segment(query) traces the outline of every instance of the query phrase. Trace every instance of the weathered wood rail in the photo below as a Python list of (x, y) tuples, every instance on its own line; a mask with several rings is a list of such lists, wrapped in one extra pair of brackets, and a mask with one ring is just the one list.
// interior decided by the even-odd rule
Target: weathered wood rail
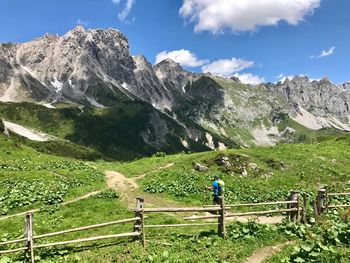
[[(140, 218), (135, 224), (134, 230), (140, 232), (139, 238), (144, 247), (146, 244), (145, 234), (145, 229), (153, 228), (158, 229), (176, 227), (180, 227), (211, 226), (216, 225), (217, 227), (218, 235), (224, 238), (226, 237), (226, 218), (244, 216), (264, 215), (278, 213), (286, 213), (289, 219), (295, 222), (300, 222), (301, 216), (306, 223), (306, 206), (303, 205), (307, 203), (305, 194), (303, 197), (304, 201), (303, 204), (300, 203), (299, 191), (292, 190), (287, 200), (282, 201), (254, 203), (236, 204), (230, 204), (226, 205), (223, 198), (219, 198), (219, 205), (209, 205), (201, 207), (176, 207), (154, 208), (144, 208), (144, 198), (137, 198), (136, 203), (136, 208), (134, 209), (135, 217)], [(147, 213), (187, 213), (191, 212), (200, 213), (206, 212), (212, 215), (203, 215), (186, 217), (182, 218), (185, 220), (194, 221), (208, 219), (217, 219), (218, 221), (214, 223), (212, 222), (200, 223), (196, 222), (192, 223), (166, 224), (149, 225), (145, 223), (145, 217)], [(277, 206), (284, 205), (288, 206), (286, 208), (270, 210), (229, 213), (228, 212), (235, 208), (246, 207), (271, 206), (272, 204)]]
[(332, 199), (343, 196), (350, 196), (350, 192), (336, 193), (328, 193), (327, 189), (325, 188), (321, 188), (318, 192), (316, 202), (315, 200), (314, 206), (314, 210), (315, 218), (317, 219), (321, 214), (326, 213), (329, 209), (348, 208), (350, 207), (350, 204), (331, 204)]
[(60, 236), (75, 232), (77, 232), (94, 229), (115, 225), (128, 223), (132, 223), (141, 219), (138, 217), (114, 221), (98, 224), (80, 227), (56, 232), (48, 233), (40, 235), (34, 235), (34, 226), (33, 213), (29, 213), (25, 215), (25, 231), (24, 238), (2, 242), (0, 243), (0, 247), (10, 245), (22, 243), (24, 242), (25, 246), (13, 249), (4, 250), (0, 250), (0, 255), (4, 254), (8, 254), (20, 252), (24, 252), (28, 253), (29, 257), (31, 263), (35, 262), (34, 250), (36, 249), (48, 247), (78, 243), (108, 239), (111, 239), (125, 237), (136, 237), (141, 234), (138, 232), (134, 232), (113, 234), (96, 236), (65, 241), (39, 244), (35, 244), (35, 240), (44, 239), (56, 236)]
[[(5, 246), (24, 243), (21, 247), (5, 250), (0, 250), (0, 255), (13, 253), (24, 252), (28, 253), (29, 257), (31, 263), (35, 261), (34, 255), (35, 249), (93, 241), (126, 237), (131, 237), (136, 241), (140, 241), (145, 248), (146, 244), (146, 229), (157, 229), (183, 227), (196, 227), (217, 226), (218, 235), (224, 238), (226, 237), (226, 219), (231, 217), (256, 216), (279, 213), (283, 213), (293, 222), (307, 222), (307, 207), (308, 203), (306, 193), (300, 198), (300, 192), (293, 190), (285, 201), (266, 202), (254, 203), (232, 204), (226, 205), (223, 198), (220, 198), (219, 205), (210, 205), (199, 207), (176, 207), (144, 208), (144, 198), (136, 198), (135, 217), (75, 228), (49, 233), (38, 235), (34, 235), (34, 227), (33, 212), (25, 214), (25, 233), (23, 238), (4, 242), (0, 242), (0, 247)], [(72, 240), (57, 242), (36, 244), (36, 240), (44, 239), (56, 236), (61, 236), (66, 234), (121, 224), (126, 224), (133, 223), (134, 228), (133, 232), (113, 234), (89, 237)], [(209, 219), (217, 219), (217, 222), (209, 222), (203, 223), (199, 222), (187, 223), (165, 224), (146, 224), (145, 221), (147, 213), (212, 213), (208, 215), (201, 215), (187, 216), (183, 217), (184, 220), (193, 221)], [(316, 201), (314, 203), (314, 208), (315, 218), (329, 209), (333, 209), (350, 207), (350, 204), (342, 204), (336, 205), (330, 204), (330, 199), (334, 197), (350, 195), (350, 192), (340, 193), (327, 193), (327, 189), (319, 189)], [(285, 206), (287, 207), (277, 209), (269, 210), (241, 212), (232, 212), (235, 208), (250, 207), (265, 207), (267, 206)]]

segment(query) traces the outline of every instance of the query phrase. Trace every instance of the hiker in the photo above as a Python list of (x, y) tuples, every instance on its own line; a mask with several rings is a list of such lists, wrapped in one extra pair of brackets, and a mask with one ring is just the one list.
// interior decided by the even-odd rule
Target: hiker
[(220, 199), (223, 194), (224, 188), (225, 183), (221, 180), (220, 179), (218, 175), (215, 175), (214, 178), (214, 182), (213, 182), (211, 187), (207, 187), (208, 190), (212, 190), (213, 192), (213, 205), (219, 205), (220, 203)]

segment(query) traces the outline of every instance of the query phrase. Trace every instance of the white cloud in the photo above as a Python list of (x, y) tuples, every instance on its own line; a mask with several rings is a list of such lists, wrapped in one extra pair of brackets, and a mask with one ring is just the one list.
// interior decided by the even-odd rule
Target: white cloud
[(245, 73), (241, 74), (237, 73), (233, 75), (236, 77), (238, 77), (243, 84), (247, 84), (256, 85), (266, 82), (265, 78), (254, 75), (250, 73)]
[[(125, 4), (123, 9), (118, 15), (119, 20), (123, 22), (124, 22), (126, 18), (127, 18), (130, 13), (132, 8), (135, 3), (135, 0), (125, 0)], [(122, 0), (112, 0), (112, 4), (113, 3), (117, 5), (121, 4)]]
[(183, 66), (190, 67), (198, 67), (210, 62), (208, 60), (198, 59), (198, 57), (193, 53), (188, 50), (182, 49), (179, 50), (169, 51), (163, 51), (157, 54), (156, 57), (156, 63), (158, 63), (164, 60), (165, 59), (169, 58)]
[[(315, 57), (320, 58), (332, 55), (333, 54), (334, 54), (335, 47), (333, 46), (328, 50), (322, 50), (321, 54)], [(315, 56), (312, 56), (313, 59)]]
[(209, 72), (213, 74), (218, 76), (225, 77), (231, 76), (235, 73), (240, 71), (246, 68), (248, 68), (254, 65), (254, 62), (250, 61), (243, 60), (238, 58), (233, 58), (231, 59), (220, 59), (202, 67), (202, 70), (204, 73)]
[(225, 29), (232, 29), (234, 32), (255, 30), (258, 26), (268, 26), (277, 25), (279, 22), (284, 21), (292, 25), (297, 25), (307, 14), (312, 14), (314, 10), (320, 6), (320, 0), (183, 0), (183, 4), (179, 11), (181, 16), (191, 22), (195, 23), (195, 31), (210, 31), (214, 33), (218, 33)]
[(86, 21), (79, 19), (77, 21), (77, 25), (86, 26), (88, 26), (89, 23)]

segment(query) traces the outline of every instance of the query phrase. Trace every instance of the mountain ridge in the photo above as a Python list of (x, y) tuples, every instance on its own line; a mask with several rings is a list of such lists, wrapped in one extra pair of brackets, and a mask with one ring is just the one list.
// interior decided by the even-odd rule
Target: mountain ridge
[[(101, 109), (107, 109), (117, 105), (135, 105), (136, 109), (139, 102), (148, 103), (152, 113), (138, 134), (144, 144), (150, 146), (154, 151), (164, 149), (163, 145), (170, 145), (163, 132), (182, 131), (175, 135), (176, 145), (181, 144), (184, 150), (192, 150), (189, 141), (200, 142), (205, 149), (225, 148), (230, 145), (273, 145), (280, 142), (291, 142), (298, 141), (301, 135), (327, 129), (334, 129), (340, 131), (350, 131), (350, 82), (334, 85), (327, 78), (311, 81), (307, 76), (297, 76), (292, 79), (288, 78), (283, 82), (256, 85), (242, 84), (238, 77), (224, 78), (214, 76), (209, 73), (194, 73), (184, 70), (181, 65), (168, 58), (152, 66), (143, 55), (132, 56), (126, 35), (115, 29), (85, 29), (79, 26), (61, 36), (47, 34), (30, 42), (15, 44), (9, 43), (0, 45), (0, 102), (26, 102), (39, 103), (47, 107), (54, 107), (58, 103)], [(169, 125), (167, 129), (162, 125), (163, 121)], [(173, 119), (170, 123), (163, 118)]]

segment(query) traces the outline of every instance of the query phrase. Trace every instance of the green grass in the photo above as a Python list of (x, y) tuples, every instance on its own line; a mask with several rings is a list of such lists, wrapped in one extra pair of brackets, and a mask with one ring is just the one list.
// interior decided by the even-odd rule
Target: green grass
[[(226, 183), (228, 201), (234, 202), (285, 199), (291, 189), (296, 189), (315, 192), (323, 185), (328, 185), (330, 189), (339, 190), (348, 188), (350, 164), (349, 139), (343, 138), (325, 141), (321, 143), (297, 144), (282, 144), (275, 147), (260, 147), (226, 151), (222, 152), (209, 152), (177, 155), (154, 158), (145, 158), (134, 162), (124, 163), (106, 164), (109, 169), (115, 169), (130, 177), (149, 172), (168, 163), (175, 162), (174, 166), (167, 169), (154, 172), (140, 181), (145, 189), (151, 185), (162, 184), (168, 189), (177, 182), (186, 184), (186, 178), (193, 177), (192, 181), (194, 189), (188, 196), (177, 196), (172, 190), (158, 191), (172, 199), (194, 204), (210, 198), (210, 193), (205, 193), (204, 188), (209, 185), (214, 174), (220, 174)], [(247, 169), (248, 177), (242, 177), (238, 168), (226, 171), (222, 167), (210, 162), (220, 154), (228, 156), (237, 155), (239, 159), (237, 166), (256, 162), (259, 172)], [(192, 170), (192, 162), (197, 162), (209, 165), (209, 173), (201, 173)], [(100, 162), (101, 168), (105, 165)]]
[(0, 192), (4, 196), (0, 202), (0, 210), (1, 214), (11, 214), (17, 212), (23, 211), (46, 204), (52, 204), (77, 197), (96, 190), (104, 189), (106, 186), (103, 173), (99, 170), (95, 169), (81, 161), (41, 153), (34, 150), (16, 139), (9, 139), (0, 134)]
[[(87, 162), (40, 152), (35, 147), (17, 138), (6, 138), (0, 134), (0, 207), (8, 206), (8, 200), (11, 200), (11, 208), (7, 207), (6, 214), (12, 214), (34, 208), (42, 208), (35, 216), (35, 234), (51, 232), (92, 224), (133, 217), (134, 213), (128, 210), (122, 199), (110, 194), (102, 194), (99, 198), (93, 197), (65, 206), (59, 204), (63, 201), (69, 200), (92, 191), (106, 189), (106, 183), (102, 172), (106, 170), (114, 170), (131, 177), (148, 174), (137, 182), (141, 185), (140, 194), (146, 190), (146, 196), (155, 196), (164, 202), (164, 206), (174, 201), (184, 205), (202, 205), (211, 203), (211, 193), (204, 189), (210, 184), (214, 174), (220, 174), (226, 183), (226, 203), (254, 202), (285, 199), (289, 190), (299, 189), (309, 193), (311, 197), (320, 187), (326, 184), (332, 191), (349, 191), (350, 169), (350, 138), (344, 137), (306, 144), (283, 144), (273, 147), (258, 147), (187, 154), (167, 155), (160, 157), (143, 158), (132, 162)], [(146, 251), (138, 242), (132, 242), (128, 239), (100, 241), (41, 250), (37, 252), (38, 262), (241, 262), (259, 248), (285, 242), (291, 237), (280, 231), (280, 226), (274, 227), (257, 226), (253, 223), (244, 224), (229, 222), (228, 239), (224, 240), (216, 236), (216, 227), (180, 229), (147, 229), (146, 236), (148, 242)], [(47, 241), (60, 241), (99, 235), (133, 231), (132, 223), (127, 225), (109, 227), (47, 239)], [(0, 239), (12, 239), (23, 236), (23, 217), (0, 221)], [(146, 224), (184, 223), (182, 215), (150, 214)], [(279, 254), (271, 258), (269, 262), (278, 262), (292, 253), (288, 247)], [(209, 169), (207, 173), (193, 171), (192, 166), (193, 161), (207, 165)], [(258, 169), (246, 168), (249, 176), (241, 177), (242, 166), (252, 163), (257, 164)], [(336, 249), (343, 258), (350, 254), (348, 247), (340, 246)], [(228, 157), (232, 167), (224, 168), (219, 161), (222, 156)], [(24, 261), (23, 254), (11, 256), (9, 262)], [(158, 169), (171, 163), (175, 165), (162, 170)], [(53, 205), (44, 204), (48, 198), (53, 200)], [(29, 203), (24, 203), (29, 198), (35, 198)], [(147, 197), (144, 204), (149, 205)]]

